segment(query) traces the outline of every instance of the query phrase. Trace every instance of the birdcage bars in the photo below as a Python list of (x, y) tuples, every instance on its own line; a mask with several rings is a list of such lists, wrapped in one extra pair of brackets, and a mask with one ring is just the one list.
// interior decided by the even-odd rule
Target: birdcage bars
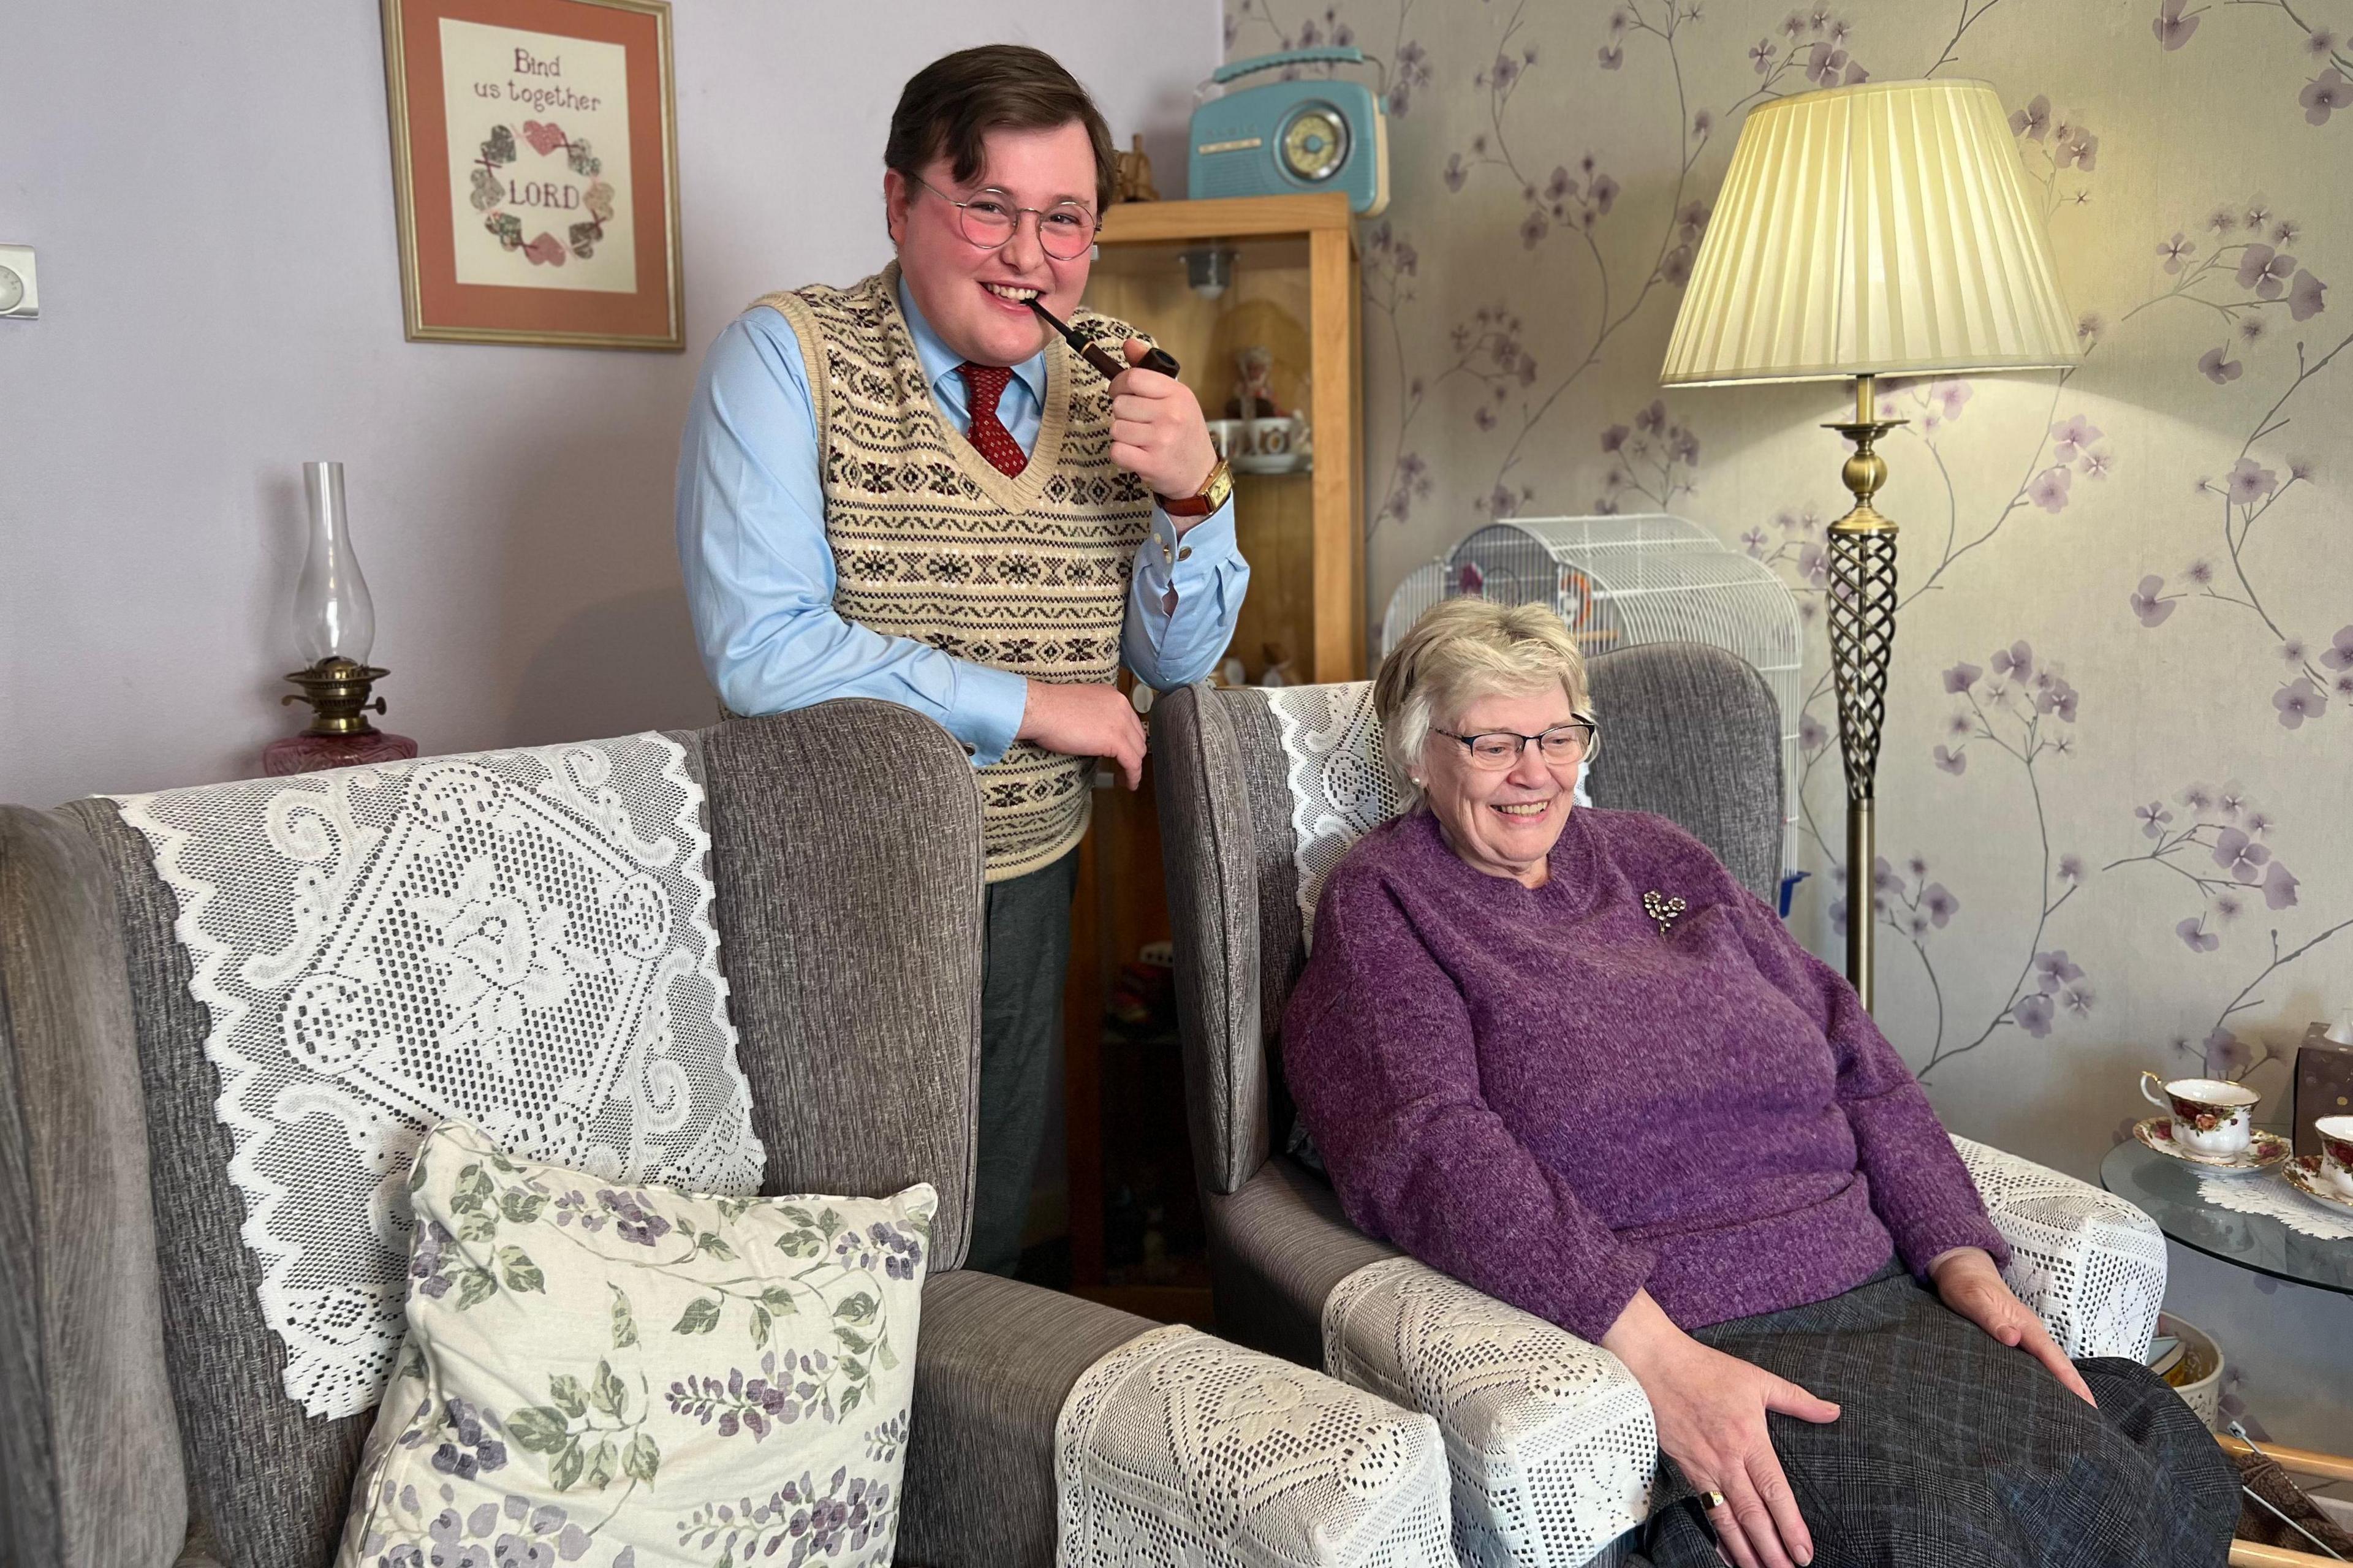
[(1663, 513), (1593, 517), (1514, 518), (1488, 524), (1469, 533), (1442, 561), (1419, 567), (1392, 597), (1384, 628), (1384, 652), (1435, 599), (1472, 594), (1503, 603), (1543, 603), (1556, 610), (1588, 653), (1645, 643), (1687, 639), (1725, 648), (1747, 661), (1764, 678), (1781, 711), (1784, 795), (1783, 870), (1795, 868), (1802, 681), (1799, 621), (1795, 596), (1767, 565), (1735, 550), (1696, 522)]

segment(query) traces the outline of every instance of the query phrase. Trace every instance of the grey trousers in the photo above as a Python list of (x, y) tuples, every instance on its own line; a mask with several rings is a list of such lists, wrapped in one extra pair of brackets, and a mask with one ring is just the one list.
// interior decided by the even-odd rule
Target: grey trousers
[[(1872, 1281), (1822, 1302), (1698, 1329), (1694, 1337), (1842, 1405), (1840, 1420), (1819, 1426), (1776, 1414), (1767, 1419), (1773, 1444), (1815, 1542), (1814, 1568), (1908, 1568), (1909, 1564), (1965, 1563), (1973, 1568), (2222, 1568), (2238, 1513), (2236, 1469), (2180, 1397), (2138, 1363), (2115, 1357), (2074, 1363), (2100, 1403), (2088, 1406), (2023, 1352), (2007, 1348), (1941, 1303), (1932, 1291), (1893, 1265)], [(1699, 1568), (1720, 1561), (1679, 1500), (1694, 1490), (1672, 1461), (1662, 1458), (1647, 1562), (1655, 1568)]]
[(1050, 1093), (1049, 1069), (1062, 1020), (1064, 984), (1070, 957), (1070, 920), (1079, 853), (1074, 849), (1050, 865), (1022, 877), (987, 885), (985, 898), (985, 960), (975, 1205), (967, 1268), (1010, 1276), (1019, 1262), (1022, 1238)]

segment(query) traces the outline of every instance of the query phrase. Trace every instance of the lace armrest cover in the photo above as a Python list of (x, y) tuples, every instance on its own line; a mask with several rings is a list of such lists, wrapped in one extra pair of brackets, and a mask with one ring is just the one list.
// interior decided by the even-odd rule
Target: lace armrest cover
[(1658, 1452), (1652, 1412), (1639, 1384), (1615, 1356), (1535, 1316), (1498, 1301), (1410, 1258), (1396, 1258), (1367, 1265), (1345, 1279), (1326, 1300), (1323, 1317), (1325, 1366), (1335, 1377), (1436, 1418), (1444, 1440), (1452, 1486), (1455, 1552), (1462, 1564), (1580, 1564), (1646, 1519)]
[(2126, 1201), (2065, 1174), (1957, 1136), (1952, 1139), (1996, 1226), (2014, 1254), (2003, 1275), (2015, 1294), (2042, 1318), (2062, 1349), (2073, 1358), (2119, 1356), (2140, 1361), (2148, 1350), (2166, 1289), (2167, 1258), (2163, 1234), (2154, 1220)]
[(1441, 1443), (1431, 1421), (1321, 1374), (1176, 1324), (1143, 1333), (1083, 1373), (1059, 1413), (1055, 1439), (1060, 1568), (1443, 1568), (1450, 1563)]

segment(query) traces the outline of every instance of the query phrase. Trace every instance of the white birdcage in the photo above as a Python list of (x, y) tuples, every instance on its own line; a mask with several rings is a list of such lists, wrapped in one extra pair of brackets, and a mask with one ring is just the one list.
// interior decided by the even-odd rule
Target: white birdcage
[(1392, 593), (1388, 605), (1375, 654), (1376, 660), (1388, 654), (1426, 611), (1448, 595), (1449, 566), (1445, 557), (1438, 557), (1411, 570)]
[[(1686, 639), (1722, 647), (1741, 657), (1763, 675), (1781, 710), (1785, 816), (1783, 870), (1794, 870), (1802, 701), (1800, 620), (1796, 597), (1769, 566), (1731, 548), (1696, 522), (1662, 513), (1621, 516), (1509, 519), (1482, 527), (1464, 538), (1445, 558), (1438, 598), (1476, 595), (1504, 604), (1544, 603), (1559, 615), (1588, 655), (1642, 643)], [(1390, 601), (1384, 631), (1385, 651), (1430, 603), (1424, 566), (1409, 577)]]

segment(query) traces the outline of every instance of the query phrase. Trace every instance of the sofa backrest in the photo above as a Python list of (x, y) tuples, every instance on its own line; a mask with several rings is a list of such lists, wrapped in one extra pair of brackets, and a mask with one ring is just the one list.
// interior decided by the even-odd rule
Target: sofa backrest
[(148, 1163), (136, 1064), (129, 1046), (131, 1003), (103, 865), (73, 821), (57, 813), (0, 805), (0, 1562), (85, 1568), (170, 1564), (181, 1548), (188, 1518), (171, 1381), (164, 1371)]
[[(1265, 1160), (1272, 1132), (1266, 1056), (1306, 954), (1302, 892), (1396, 802), (1363, 684), (1282, 689), (1188, 688), (1155, 703), (1153, 749), (1176, 949), (1190, 1130), (1198, 1179), (1218, 1193), (1236, 1192)], [(1744, 884), (1770, 901), (1778, 892), (1782, 819), (1779, 710), (1763, 679), (1739, 657), (1704, 644), (1659, 642), (1599, 655), (1587, 667), (1603, 736), (1588, 786), (1597, 806), (1652, 811), (1677, 822), (1707, 845)]]
[[(936, 724), (892, 704), (852, 701), (673, 736), (703, 791), (720, 963), (755, 1131), (767, 1152), (762, 1191), (882, 1194), (927, 1180), (941, 1191), (933, 1256), (939, 1270), (961, 1262), (969, 1213), (978, 1042), (982, 868), (978, 798), (968, 758)], [(242, 1237), (248, 1205), (228, 1173), (234, 1145), (216, 1111), (222, 1079), (205, 1051), (211, 1019), (191, 991), (192, 963), (176, 936), (177, 898), (157, 873), (150, 841), (110, 800), (90, 799), (65, 807), (111, 901), (148, 1138), (166, 1377), (140, 1384), (144, 1398), (174, 1390), (191, 1513), (226, 1568), (322, 1568), (334, 1554), (358, 1453), (375, 1413), (312, 1418), (285, 1391), (286, 1352), (258, 1304), (261, 1268)]]
[(722, 958), (757, 1131), (769, 1156), (765, 1191), (881, 1194), (926, 1180), (941, 1193), (932, 1249), (934, 1273), (962, 1266), (969, 1233), (979, 1058), (983, 879), (979, 795), (969, 757), (938, 725), (894, 703), (850, 699), (774, 717), (733, 720), (702, 733)]

